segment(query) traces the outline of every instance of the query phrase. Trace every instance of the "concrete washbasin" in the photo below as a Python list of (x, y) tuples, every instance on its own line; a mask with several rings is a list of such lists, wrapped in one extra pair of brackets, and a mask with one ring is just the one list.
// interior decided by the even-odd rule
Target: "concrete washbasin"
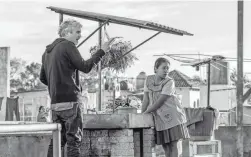
[[(49, 143), (52, 137), (52, 131), (47, 131), (45, 132), (30, 132), (8, 133), (4, 133), (0, 134), (0, 151), (1, 157), (46, 157)], [(89, 129), (93, 130), (106, 129), (126, 129), (143, 128), (147, 128), (154, 127), (153, 118), (151, 114), (134, 114), (131, 113), (127, 114), (83, 114), (83, 129), (89, 130)], [(5, 122), (0, 122), (0, 126), (2, 124), (6, 125), (11, 124), (42, 124), (37, 122), (33, 122), (3, 121)]]

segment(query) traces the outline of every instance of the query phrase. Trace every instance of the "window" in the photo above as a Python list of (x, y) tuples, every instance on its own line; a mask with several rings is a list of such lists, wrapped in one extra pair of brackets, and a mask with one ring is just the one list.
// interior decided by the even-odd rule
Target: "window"
[(47, 106), (47, 97), (37, 97), (33, 98), (27, 97), (23, 97), (25, 98), (19, 98), (19, 104), (20, 120), (23, 121), (37, 121), (37, 117), (39, 108), (41, 106)]
[(33, 116), (32, 111), (32, 100), (28, 99), (21, 98), (19, 99), (20, 109), (19, 107), (20, 113), (20, 120), (23, 121), (35, 121), (36, 118)]

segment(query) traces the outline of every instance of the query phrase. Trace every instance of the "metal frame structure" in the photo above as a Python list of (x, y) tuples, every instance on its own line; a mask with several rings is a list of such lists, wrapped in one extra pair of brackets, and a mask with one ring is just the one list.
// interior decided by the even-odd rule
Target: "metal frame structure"
[(48, 123), (24, 124), (13, 124), (17, 122), (15, 122), (10, 124), (10, 122), (6, 122), (0, 122), (0, 137), (2, 133), (3, 134), (14, 134), (32, 132), (36, 132), (53, 131), (53, 157), (61, 157), (61, 125), (56, 123)]
[[(116, 24), (123, 25), (140, 28), (141, 29), (145, 29), (154, 31), (158, 31), (158, 32), (146, 40), (139, 44), (128, 52), (123, 55), (120, 59), (137, 48), (161, 33), (167, 33), (181, 36), (186, 35), (193, 36), (193, 34), (187, 32), (182, 30), (177, 29), (167, 26), (152, 22), (134, 19), (122, 17), (103, 14), (91, 12), (77, 10), (54, 7), (50, 6), (52, 7), (46, 7), (50, 10), (60, 14), (59, 18), (59, 22), (60, 24), (63, 20), (63, 15), (67, 15), (84, 19), (98, 22), (99, 23), (99, 27), (93, 32), (76, 47), (79, 47), (86, 41), (94, 34), (99, 30), (99, 45), (101, 48), (102, 42), (102, 28), (105, 24), (112, 23)], [(98, 65), (99, 83), (99, 95), (98, 109), (100, 112), (101, 108), (101, 79), (102, 79), (101, 72), (101, 63), (100, 61)], [(76, 83), (79, 84), (79, 75), (77, 70), (76, 73)]]
[(210, 81), (211, 75), (210, 77), (211, 73), (211, 68), (212, 64), (211, 63), (225, 59), (225, 57), (219, 56), (213, 56), (212, 58), (204, 60), (205, 61), (198, 62), (191, 65), (193, 67), (199, 67), (199, 66), (207, 64), (208, 69), (207, 70), (207, 107), (210, 107), (210, 85), (211, 79)]

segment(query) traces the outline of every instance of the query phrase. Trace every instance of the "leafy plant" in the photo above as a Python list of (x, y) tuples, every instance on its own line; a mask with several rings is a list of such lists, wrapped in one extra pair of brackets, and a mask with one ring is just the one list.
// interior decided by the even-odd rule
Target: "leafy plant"
[[(116, 38), (114, 43), (110, 46), (110, 48), (103, 58), (102, 57), (101, 65), (102, 69), (108, 68), (118, 73), (121, 72), (125, 72), (126, 69), (132, 65), (133, 65), (135, 60), (139, 60), (138, 59), (135, 54), (131, 52), (127, 54), (126, 53), (132, 49), (132, 47), (131, 42), (122, 40), (122, 38)], [(98, 49), (98, 46), (92, 46), (90, 50), (91, 54), (95, 54)]]

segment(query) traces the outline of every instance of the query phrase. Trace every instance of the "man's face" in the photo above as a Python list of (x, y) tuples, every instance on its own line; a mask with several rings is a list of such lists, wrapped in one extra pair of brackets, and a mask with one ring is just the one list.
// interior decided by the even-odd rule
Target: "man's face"
[(72, 33), (69, 33), (68, 39), (71, 40), (76, 46), (78, 43), (78, 41), (81, 37), (81, 28), (79, 27), (73, 27), (72, 29)]

